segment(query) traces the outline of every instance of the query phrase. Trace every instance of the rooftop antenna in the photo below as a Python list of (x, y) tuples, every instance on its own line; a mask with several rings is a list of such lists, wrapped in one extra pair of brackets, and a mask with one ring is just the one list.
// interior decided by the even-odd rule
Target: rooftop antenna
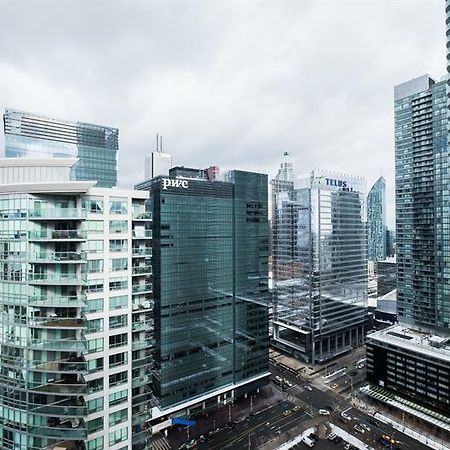
[(162, 152), (163, 151), (162, 136), (160, 136), (160, 150), (158, 151)]
[(159, 145), (159, 141), (158, 132), (156, 135), (156, 151), (158, 152)]

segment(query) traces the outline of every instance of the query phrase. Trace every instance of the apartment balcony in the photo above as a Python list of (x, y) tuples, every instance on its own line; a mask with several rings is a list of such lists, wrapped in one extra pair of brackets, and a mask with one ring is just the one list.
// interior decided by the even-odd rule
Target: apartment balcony
[(50, 208), (44, 209), (38, 208), (40, 209), (32, 209), (28, 211), (28, 216), (30, 220), (85, 220), (87, 215), (87, 210), (80, 208)]
[(152, 248), (148, 247), (138, 247), (140, 248), (135, 247), (133, 248), (132, 249), (132, 257), (145, 257), (152, 256)]
[(48, 415), (62, 417), (83, 417), (87, 415), (87, 407), (82, 397), (75, 397), (51, 403), (45, 404), (29, 404), (29, 411), (34, 414)]
[(134, 296), (133, 297), (132, 312), (135, 313), (149, 312), (153, 311), (153, 307), (154, 305), (153, 301), (148, 300), (145, 296), (140, 297), (139, 294)]
[(137, 284), (132, 286), (132, 293), (148, 293), (152, 292), (152, 284), (150, 283), (147, 283), (143, 284)]
[[(73, 419), (63, 421), (58, 417), (48, 417), (47, 421), (47, 425), (35, 426), (29, 426), (28, 430), (30, 434), (50, 438), (60, 438), (66, 440), (83, 440), (87, 439), (87, 429), (86, 424), (83, 420), (73, 418)], [(69, 446), (64, 448), (74, 450), (74, 447)], [(53, 448), (55, 450), (60, 448), (60, 444)]]
[(70, 382), (72, 381), (67, 379), (63, 379), (61, 380), (55, 381), (44, 384), (28, 387), (29, 390), (38, 393), (53, 395), (78, 396), (87, 394), (87, 383), (83, 378), (79, 381)]
[(152, 329), (154, 323), (153, 320), (144, 320), (146, 321), (141, 321), (133, 322), (132, 325), (132, 331), (135, 332), (143, 331), (147, 330)]
[(152, 273), (152, 266), (150, 265), (148, 266), (136, 266), (132, 267), (132, 276), (136, 276), (151, 275)]
[(29, 273), (28, 277), (28, 281), (30, 284), (49, 285), (83, 285), (87, 283), (87, 277), (83, 274), (65, 274), (50, 272), (42, 272), (38, 273)]
[(152, 214), (151, 212), (139, 211), (133, 211), (132, 214), (132, 220), (135, 221), (151, 221), (152, 219)]
[(81, 294), (77, 296), (60, 296), (56, 297), (48, 296), (32, 296), (28, 297), (28, 302), (29, 306), (50, 307), (86, 307), (86, 296)]
[(145, 356), (139, 359), (133, 359), (132, 364), (132, 369), (134, 369), (147, 366), (153, 363), (153, 358), (150, 356)]
[(152, 230), (133, 230), (132, 233), (132, 238), (135, 239), (152, 239)]
[(41, 230), (37, 231), (29, 231), (28, 236), (30, 241), (82, 241), (86, 240), (86, 232), (78, 230)]
[(133, 378), (132, 383), (132, 388), (143, 386), (151, 382), (151, 378), (148, 374)]
[(74, 264), (82, 263), (86, 263), (86, 252), (40, 252), (29, 255), (29, 262), (34, 263), (45, 263), (49, 264), (56, 263), (54, 264), (67, 263), (76, 263)]
[(154, 345), (154, 339), (147, 339), (149, 338), (146, 339), (136, 340), (132, 342), (132, 350), (139, 350), (151, 347)]
[(77, 318), (59, 317), (55, 315), (51, 317), (35, 317), (29, 321), (29, 326), (32, 328), (41, 328), (48, 329), (46, 328), (65, 329), (83, 329), (87, 328), (86, 319), (84, 318)]
[(86, 360), (82, 357), (74, 356), (72, 357), (66, 358), (55, 361), (42, 362), (39, 360), (32, 361), (32, 365), (28, 367), (30, 371), (51, 373), (55, 373), (82, 374), (87, 374), (87, 365)]
[(55, 340), (50, 340), (44, 341), (41, 339), (34, 339), (29, 342), (28, 348), (33, 350), (52, 351), (77, 352), (82, 352), (86, 351), (85, 341), (80, 340), (68, 339), (61, 339), (55, 338)]

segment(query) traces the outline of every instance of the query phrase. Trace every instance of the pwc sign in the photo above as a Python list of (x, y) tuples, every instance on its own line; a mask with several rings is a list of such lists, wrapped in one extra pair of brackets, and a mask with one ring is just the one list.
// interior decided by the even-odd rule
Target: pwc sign
[(166, 178), (162, 179), (162, 184), (163, 190), (167, 190), (168, 187), (178, 188), (187, 189), (188, 187), (188, 180), (180, 179), (175, 179)]

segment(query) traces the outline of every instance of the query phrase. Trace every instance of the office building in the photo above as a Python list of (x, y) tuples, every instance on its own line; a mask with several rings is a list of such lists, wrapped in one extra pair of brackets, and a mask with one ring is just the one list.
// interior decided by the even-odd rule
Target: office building
[(172, 169), (169, 177), (158, 177), (139, 184), (135, 188), (150, 191), (148, 210), (153, 216), (153, 275), (155, 335), (153, 382), (159, 405), (152, 410), (152, 424), (154, 432), (170, 425), (170, 417), (194, 417), (198, 412), (212, 410), (260, 387), (268, 382), (268, 267), (267, 175), (231, 170), (223, 177), (226, 181), (211, 180), (207, 175), (215, 171), (178, 167)]
[(145, 211), (144, 203), (148, 198), (147, 192), (95, 187), (96, 181), (70, 181), (70, 174), (77, 160), (64, 158), (43, 159), (19, 158), (0, 159), (1, 268), (0, 289), (1, 316), (0, 325), (0, 411), (1, 417), (0, 448), (15, 450), (81, 450), (118, 449), (141, 450), (149, 448), (149, 431), (146, 424), (150, 417), (152, 400), (148, 371), (151, 367), (153, 340), (151, 265), (151, 215)]
[(394, 257), (396, 252), (395, 231), (388, 228), (386, 230), (386, 254), (387, 258)]
[(81, 122), (70, 122), (6, 108), (4, 115), (5, 153), (6, 158), (51, 158), (58, 157), (79, 159), (72, 169), (71, 176), (73, 180), (97, 181), (97, 187), (113, 187), (117, 185), (118, 129)]
[(425, 75), (395, 87), (396, 208), (397, 314), (399, 325), (370, 335), (367, 348), (367, 378), (370, 383), (366, 392), (375, 399), (394, 406), (439, 428), (450, 432), (449, 395), (450, 287), (450, 268), (448, 264), (450, 248), (449, 217), (448, 213), (450, 164), (447, 130), (448, 117), (446, 81), (437, 82)]
[(322, 363), (339, 354), (362, 344), (366, 333), (368, 313), (367, 308), (367, 286), (368, 282), (366, 244), (366, 199), (365, 180), (358, 177), (322, 171), (313, 171), (310, 178), (302, 183), (304, 187), (276, 194), (277, 244), (274, 248), (273, 263), (274, 291), (274, 345), (300, 359), (313, 363)]
[(172, 158), (170, 154), (163, 152), (162, 145), (162, 136), (159, 138), (157, 134), (156, 139), (156, 151), (153, 152), (145, 158), (144, 169), (144, 179), (148, 180), (160, 175), (163, 176), (169, 176), (169, 171), (172, 166)]
[(371, 261), (385, 260), (386, 256), (386, 183), (384, 177), (381, 176), (375, 183), (369, 192), (367, 200), (367, 206), (368, 216), (367, 220), (368, 234), (368, 259)]
[(395, 257), (385, 259), (384, 261), (378, 261), (376, 265), (377, 269), (377, 288), (378, 296), (380, 297), (396, 289), (397, 285), (397, 266)]

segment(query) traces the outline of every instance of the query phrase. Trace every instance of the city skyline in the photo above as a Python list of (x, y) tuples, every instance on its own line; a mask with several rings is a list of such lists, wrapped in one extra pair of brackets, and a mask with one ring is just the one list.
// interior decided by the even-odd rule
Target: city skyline
[[(105, 15), (104, 0), (91, 5), (48, 2), (37, 8), (28, 2), (26, 10), (3, 2), (0, 22), (6, 34), (15, 35), (14, 42), (1, 42), (0, 81), (6, 88), (0, 91), (0, 108), (10, 107), (72, 121), (83, 120), (120, 128), (119, 186), (131, 188), (145, 156), (153, 149), (153, 137), (157, 131), (164, 135), (165, 149), (173, 155), (174, 165), (185, 163), (187, 154), (192, 165), (202, 167), (212, 163), (222, 167), (238, 166), (274, 176), (285, 150), (289, 151), (299, 177), (318, 167), (364, 176), (370, 185), (382, 174), (387, 180), (387, 212), (389, 228), (394, 224), (393, 193), (393, 113), (390, 107), (394, 85), (426, 72), (437, 78), (445, 73), (444, 50), (445, 22), (442, 17), (440, 1), (415, 2), (406, 9), (403, 2), (328, 5), (324, 3), (234, 5), (195, 3), (168, 5), (144, 5), (140, 2), (131, 2), (131, 7), (112, 1)], [(37, 31), (44, 28), (59, 39), (48, 39)], [(89, 32), (78, 33), (81, 17)], [(337, 15), (336, 7), (345, 9), (346, 14)], [(89, 27), (101, 19), (105, 26)], [(122, 28), (111, 26), (120, 18)], [(329, 76), (330, 64), (333, 68), (333, 78)]]

